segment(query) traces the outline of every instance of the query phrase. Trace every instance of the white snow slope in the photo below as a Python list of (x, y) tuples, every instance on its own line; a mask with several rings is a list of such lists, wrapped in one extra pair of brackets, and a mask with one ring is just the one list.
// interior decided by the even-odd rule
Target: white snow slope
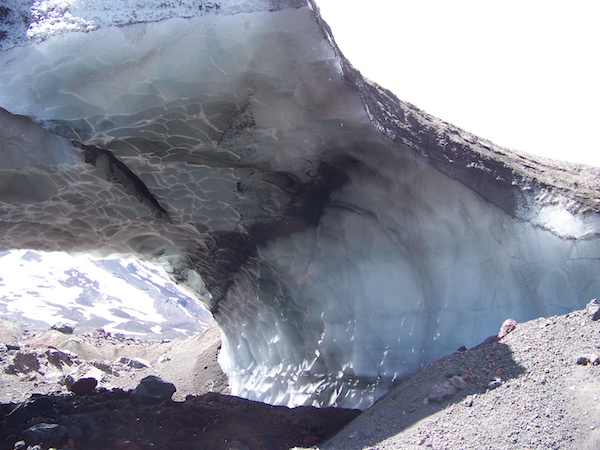
[(76, 332), (87, 332), (100, 327), (109, 332), (150, 338), (185, 337), (204, 330), (212, 324), (212, 317), (199, 302), (180, 290), (168, 277), (164, 269), (135, 259), (93, 259), (88, 255), (79, 257), (60, 252), (40, 252), (28, 250), (14, 250), (0, 253), (0, 317), (33, 328), (48, 327), (60, 322), (75, 325)]

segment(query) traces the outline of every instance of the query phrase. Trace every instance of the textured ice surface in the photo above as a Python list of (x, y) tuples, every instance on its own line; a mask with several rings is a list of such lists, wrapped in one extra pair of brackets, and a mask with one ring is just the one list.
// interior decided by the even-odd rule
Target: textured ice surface
[(366, 407), (393, 384), (439, 356), (492, 335), (507, 316), (519, 320), (580, 308), (600, 290), (600, 236), (597, 170), (516, 155), (422, 113), (361, 78), (340, 55), (313, 6), (296, 8), (298, 2), (273, 2), (264, 12), (257, 1), (253, 10), (234, 14), (214, 14), (60, 34), (8, 50), (0, 55), (0, 106), (9, 112), (0, 111), (0, 242), (3, 247), (126, 253), (160, 262), (178, 282), (188, 283), (213, 312), (224, 334), (221, 360), (236, 394), (273, 403)]

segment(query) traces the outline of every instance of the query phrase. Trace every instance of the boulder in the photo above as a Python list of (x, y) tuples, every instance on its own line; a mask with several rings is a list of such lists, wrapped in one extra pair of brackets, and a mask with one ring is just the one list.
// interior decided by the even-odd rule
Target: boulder
[(140, 382), (133, 392), (134, 397), (141, 398), (151, 398), (163, 400), (171, 400), (172, 396), (176, 391), (176, 388), (174, 384), (163, 380), (158, 376), (150, 375), (141, 380)]
[(52, 331), (53, 330), (58, 331), (64, 334), (73, 334), (75, 327), (74, 325), (68, 324), (63, 322), (59, 322), (51, 326)]

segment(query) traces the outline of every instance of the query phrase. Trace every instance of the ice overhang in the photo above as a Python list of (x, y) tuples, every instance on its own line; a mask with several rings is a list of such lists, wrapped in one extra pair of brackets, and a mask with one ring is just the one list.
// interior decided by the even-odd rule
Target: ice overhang
[[(313, 3), (276, 1), (179, 2), (181, 9), (137, 6), (131, 21), (119, 1), (111, 3), (111, 13), (99, 13), (107, 2), (61, 2), (62, 17), (79, 17), (87, 29), (65, 27), (35, 39), (26, 32), (42, 22), (24, 18), (19, 9), (30, 3), (14, 1), (0, 12), (5, 27), (20, 36), (0, 54), (0, 247), (131, 254), (163, 263), (176, 281), (187, 284), (209, 305), (223, 332), (222, 362), (237, 394), (274, 403), (366, 407), (396, 381), (442, 354), (479, 342), (509, 316), (519, 320), (580, 308), (600, 290), (600, 239), (598, 169), (517, 154), (436, 119), (362, 78), (341, 53)], [(14, 17), (22, 17), (24, 26), (14, 25)]]

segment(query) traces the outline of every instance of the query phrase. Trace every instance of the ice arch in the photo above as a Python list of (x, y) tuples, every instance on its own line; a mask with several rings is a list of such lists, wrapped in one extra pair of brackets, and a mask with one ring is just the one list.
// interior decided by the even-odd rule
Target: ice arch
[(75, 2), (56, 20), (27, 12), (29, 3), (14, 1), (2, 14), (5, 29), (0, 68), (0, 247), (132, 254), (165, 264), (175, 280), (189, 285), (210, 307), (223, 332), (222, 362), (238, 395), (279, 404), (333, 404), (365, 408), (395, 381), (439, 356), (487, 337), (509, 315), (518, 320), (568, 311), (597, 296), (600, 286), (600, 238), (598, 169), (555, 162), (513, 153), (432, 117), (363, 79), (341, 54), (312, 1), (247, 1), (184, 3), (182, 9), (165, 11), (151, 2), (133, 18), (114, 1), (115, 17), (94, 11), (95, 2)]

